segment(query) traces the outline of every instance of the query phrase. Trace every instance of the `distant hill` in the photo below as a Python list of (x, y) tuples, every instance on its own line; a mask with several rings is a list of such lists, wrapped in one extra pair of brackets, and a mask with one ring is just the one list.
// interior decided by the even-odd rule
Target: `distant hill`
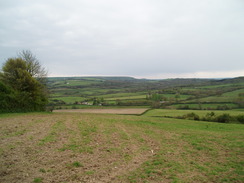
[(244, 76), (242, 77), (233, 78), (223, 79), (215, 81), (216, 85), (218, 83), (225, 84), (229, 83), (227, 84), (231, 83), (231, 84), (243, 82), (244, 84)]
[(76, 105), (83, 104), (110, 106), (146, 106), (174, 108), (208, 109), (225, 109), (243, 107), (244, 77), (217, 79), (203, 79), (187, 78), (165, 79), (160, 80), (146, 79), (138, 79), (131, 77), (97, 77), (54, 77), (48, 78), (48, 87), (50, 90), (50, 105), (66, 107), (70, 107), (70, 105)]

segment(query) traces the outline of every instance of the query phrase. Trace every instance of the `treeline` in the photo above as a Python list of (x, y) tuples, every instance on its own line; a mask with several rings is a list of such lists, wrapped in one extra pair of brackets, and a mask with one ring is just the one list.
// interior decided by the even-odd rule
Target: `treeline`
[(181, 119), (186, 119), (190, 120), (203, 121), (213, 122), (226, 123), (239, 123), (244, 124), (244, 115), (231, 116), (231, 115), (227, 113), (222, 113), (224, 114), (217, 115), (213, 112), (207, 113), (205, 116), (201, 117), (195, 113), (193, 112), (180, 116), (175, 117), (167, 116), (163, 116), (165, 117)]
[(48, 103), (47, 90), (45, 84), (45, 78), (47, 73), (33, 54), (29, 51), (23, 51), (15, 58), (9, 58), (3, 65), (0, 74), (0, 113), (7, 112), (15, 112), (44, 111), (47, 103)]

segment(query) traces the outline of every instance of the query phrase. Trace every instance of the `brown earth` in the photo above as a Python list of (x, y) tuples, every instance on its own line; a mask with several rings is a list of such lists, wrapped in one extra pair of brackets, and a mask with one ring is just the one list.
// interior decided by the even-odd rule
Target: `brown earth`
[[(93, 118), (92, 115), (67, 113), (65, 114), (37, 115), (30, 115), (0, 119), (1, 129), (0, 147), (1, 151), (0, 167), (0, 183), (38, 182), (38, 177), (43, 182), (49, 183), (50, 182), (56, 183), (65, 182), (105, 182), (123, 182), (119, 177), (137, 168), (150, 157), (154, 155), (150, 149), (155, 148), (156, 144), (146, 136), (141, 136), (143, 143), (131, 137), (134, 129), (137, 132), (137, 128), (131, 129), (119, 122), (122, 120), (117, 116), (118, 123), (113, 118), (96, 115)], [(142, 144), (146, 149), (141, 148)], [(73, 164), (78, 161), (78, 165)], [(104, 121), (110, 121), (109, 123)]]
[(143, 108), (127, 108), (125, 109), (70, 109), (56, 110), (52, 111), (55, 112), (69, 112), (86, 113), (96, 113), (100, 114), (98, 113), (105, 114), (141, 114), (147, 110), (149, 109)]

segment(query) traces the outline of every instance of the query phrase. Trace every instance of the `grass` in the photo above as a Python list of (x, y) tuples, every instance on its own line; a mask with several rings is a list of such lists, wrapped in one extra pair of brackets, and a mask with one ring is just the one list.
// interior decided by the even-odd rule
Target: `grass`
[[(0, 182), (14, 182), (17, 178), (21, 182), (41, 181), (51, 182), (147, 182), (243, 182), (243, 175), (244, 125), (236, 124), (226, 124), (195, 121), (168, 118), (157, 118), (153, 117), (163, 113), (169, 115), (181, 115), (190, 111), (176, 110), (158, 110), (152, 110), (141, 116), (101, 114), (55, 113), (51, 115), (46, 113), (35, 115), (29, 114), (0, 118), (0, 136), (6, 135), (0, 139), (1, 159), (2, 164), (0, 171), (4, 171), (8, 170), (10, 165), (13, 171), (0, 177)], [(27, 131), (22, 135), (16, 136), (7, 135), (17, 132), (20, 126)], [(243, 111), (231, 111), (231, 114), (243, 113)], [(204, 115), (203, 111), (194, 111), (200, 115)], [(29, 176), (19, 176), (27, 172)], [(14, 151), (8, 147), (14, 145)]]
[(43, 179), (39, 177), (35, 178), (34, 178), (33, 182), (35, 183), (39, 183), (42, 182)]
[(146, 99), (146, 95), (137, 95), (135, 96), (123, 96), (119, 97), (105, 98), (105, 100), (126, 100), (141, 99)]
[(76, 79), (72, 80), (68, 79), (63, 79), (65, 80), (56, 81), (54, 84), (53, 82), (53, 86), (58, 87), (68, 87), (72, 86), (70, 87), (75, 86), (88, 86), (92, 84), (99, 84), (100, 82), (99, 80), (83, 79)]
[[(155, 134), (155, 132), (150, 133), (155, 138), (162, 139), (161, 144), (162, 149), (151, 160), (144, 162), (142, 166), (133, 172), (127, 177), (130, 182), (141, 182), (146, 179), (157, 182), (163, 182), (164, 179), (172, 181), (193, 182), (202, 182), (206, 181), (211, 182), (220, 182), (227, 180), (231, 182), (232, 178), (232, 174), (224, 175), (219, 181), (215, 176), (225, 172), (225, 173), (231, 170), (234, 165), (237, 177), (242, 175), (243, 171), (240, 167), (242, 163), (233, 157), (233, 166), (229, 166), (228, 163), (220, 161), (215, 161), (215, 158), (219, 158), (220, 149), (233, 149), (230, 147), (235, 147), (239, 152), (237, 153), (240, 158), (241, 154), (240, 150), (244, 148), (244, 143), (236, 142), (231, 142), (232, 145), (225, 146), (226, 138), (221, 139), (219, 135), (228, 132), (228, 139), (238, 138), (238, 134), (236, 130), (233, 129), (237, 127), (236, 125), (231, 125), (225, 126), (217, 124), (206, 124), (199, 122), (194, 124), (184, 120), (179, 120), (180, 125), (174, 120), (168, 120), (165, 124), (163, 119), (163, 123), (150, 123), (155, 126), (155, 128), (167, 130), (168, 132), (177, 131), (179, 136), (173, 136), (172, 139), (159, 137), (163, 134)], [(196, 176), (190, 179), (184, 179), (180, 178), (181, 174), (185, 174), (189, 170), (196, 172), (203, 172), (208, 177)], [(172, 140), (175, 141), (174, 145), (178, 144), (180, 148), (174, 147), (172, 145)], [(238, 177), (232, 182), (239, 182)], [(146, 124), (150, 124), (149, 122), (145, 122)], [(199, 157), (206, 157), (202, 159)]]
[(76, 161), (71, 164), (73, 167), (83, 167), (83, 166), (80, 162)]
[(57, 141), (57, 137), (59, 132), (63, 130), (65, 127), (63, 122), (61, 121), (57, 121), (51, 128), (50, 133), (49, 131), (48, 136), (47, 134), (44, 138), (40, 139), (40, 141), (39, 145), (44, 145), (46, 143), (53, 142)]
[(238, 86), (243, 86), (244, 84), (244, 83), (240, 82), (241, 83), (235, 83), (234, 85), (232, 84), (225, 84), (217, 85), (203, 86), (202, 86), (198, 88), (204, 89), (204, 88), (208, 89), (217, 88), (229, 87)]
[[(240, 93), (244, 93), (244, 89), (239, 89), (229, 92), (223, 93), (222, 95), (218, 96), (212, 96), (206, 97), (199, 99), (199, 102), (213, 102), (211, 103), (217, 102), (215, 103), (220, 102), (230, 102), (230, 103), (234, 102), (239, 99), (238, 98)], [(192, 102), (195, 100), (191, 100), (188, 102)]]
[[(146, 95), (146, 92), (132, 92), (134, 93), (130, 92), (121, 92), (120, 93), (116, 93), (102, 95), (99, 97), (108, 98), (116, 98), (123, 97), (138, 96), (144, 96), (145, 99)], [(119, 91), (120, 90), (115, 90), (117, 91), (119, 92)]]
[[(97, 91), (96, 93), (92, 94), (94, 95), (87, 98), (90, 98), (95, 97), (99, 98), (103, 98), (106, 101), (126, 100), (137, 99), (146, 99), (146, 94), (136, 93), (127, 93), (109, 94), (104, 95), (102, 94), (98, 95)], [(63, 96), (63, 94), (60, 94), (56, 93), (49, 99), (54, 100), (61, 100), (65, 102), (67, 104), (72, 104), (77, 101), (80, 102), (85, 100), (88, 99), (84, 97), (70, 96)], [(84, 95), (83, 91), (82, 94)], [(92, 103), (92, 101), (89, 102)], [(106, 89), (105, 92), (107, 91)], [(65, 92), (67, 92), (66, 90)], [(80, 93), (79, 95), (81, 95)]]
[(227, 97), (239, 97), (237, 96), (241, 93), (244, 93), (244, 89), (238, 89), (240, 90), (236, 90), (231, 92), (227, 92), (222, 95), (222, 96)]
[(154, 110), (150, 110), (143, 115), (151, 117), (155, 116), (160, 117), (166, 116), (170, 116), (173, 117), (182, 116), (189, 113), (195, 113), (201, 117), (205, 116), (208, 113), (213, 111), (216, 115), (221, 115), (219, 114), (227, 113), (234, 116), (240, 115), (242, 114), (243, 116), (244, 112), (243, 111), (237, 110), (223, 110), (225, 111), (217, 110), (209, 110), (211, 111), (205, 110), (180, 110), (162, 109), (152, 109)]
[(199, 102), (217, 102), (215, 103), (220, 102), (224, 102), (228, 103), (229, 102), (233, 102), (236, 98), (237, 97), (232, 97), (218, 96), (210, 96), (212, 97), (207, 97), (199, 99)]

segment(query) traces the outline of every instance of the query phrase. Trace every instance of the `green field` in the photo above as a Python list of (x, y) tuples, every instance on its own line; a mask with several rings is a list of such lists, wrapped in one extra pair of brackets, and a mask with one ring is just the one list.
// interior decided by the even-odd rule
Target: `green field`
[(52, 100), (61, 100), (68, 104), (72, 104), (77, 101), (82, 101), (86, 98), (82, 97), (53, 97)]
[(240, 90), (236, 90), (231, 92), (227, 92), (222, 95), (225, 97), (235, 97), (239, 95), (240, 93), (244, 93), (244, 89), (238, 89)]
[(171, 116), (173, 117), (182, 116), (189, 113), (195, 113), (202, 117), (206, 115), (207, 113), (212, 112), (216, 113), (217, 115), (225, 113), (227, 113), (234, 116), (239, 115), (244, 115), (244, 111), (242, 110), (223, 110), (225, 111), (219, 110), (210, 110), (212, 111), (204, 110), (174, 110), (168, 109), (170, 110), (164, 109), (153, 109), (144, 114), (145, 116), (154, 117)]
[(126, 100), (141, 99), (146, 99), (146, 95), (134, 95), (136, 96), (130, 95), (132, 96), (124, 96), (118, 97), (104, 98), (107, 100)]
[[(0, 182), (94, 182), (187, 182), (191, 183), (200, 182), (211, 182), (218, 183), (227, 182), (240, 183), (244, 181), (243, 170), (244, 164), (243, 160), (244, 142), (244, 125), (238, 124), (226, 124), (166, 118), (150, 117), (164, 115), (182, 115), (187, 111), (163, 110), (152, 110), (141, 116), (104, 114), (58, 113), (5, 114), (0, 116), (0, 174)], [(231, 111), (231, 114), (243, 113), (243, 111)], [(200, 114), (206, 111), (194, 111)]]
[(80, 103), (86, 101), (95, 105), (116, 106), (114, 105), (125, 106), (145, 106), (155, 108), (166, 108), (189, 109), (200, 109), (204, 110), (209, 109), (213, 110), (234, 109), (244, 107), (244, 77), (217, 80), (213, 79), (175, 79), (157, 80), (137, 79), (129, 77), (62, 77), (60, 78), (48, 78), (48, 87), (50, 91), (50, 105), (58, 107), (57, 106), (63, 105), (62, 108), (64, 108), (68, 105)]

